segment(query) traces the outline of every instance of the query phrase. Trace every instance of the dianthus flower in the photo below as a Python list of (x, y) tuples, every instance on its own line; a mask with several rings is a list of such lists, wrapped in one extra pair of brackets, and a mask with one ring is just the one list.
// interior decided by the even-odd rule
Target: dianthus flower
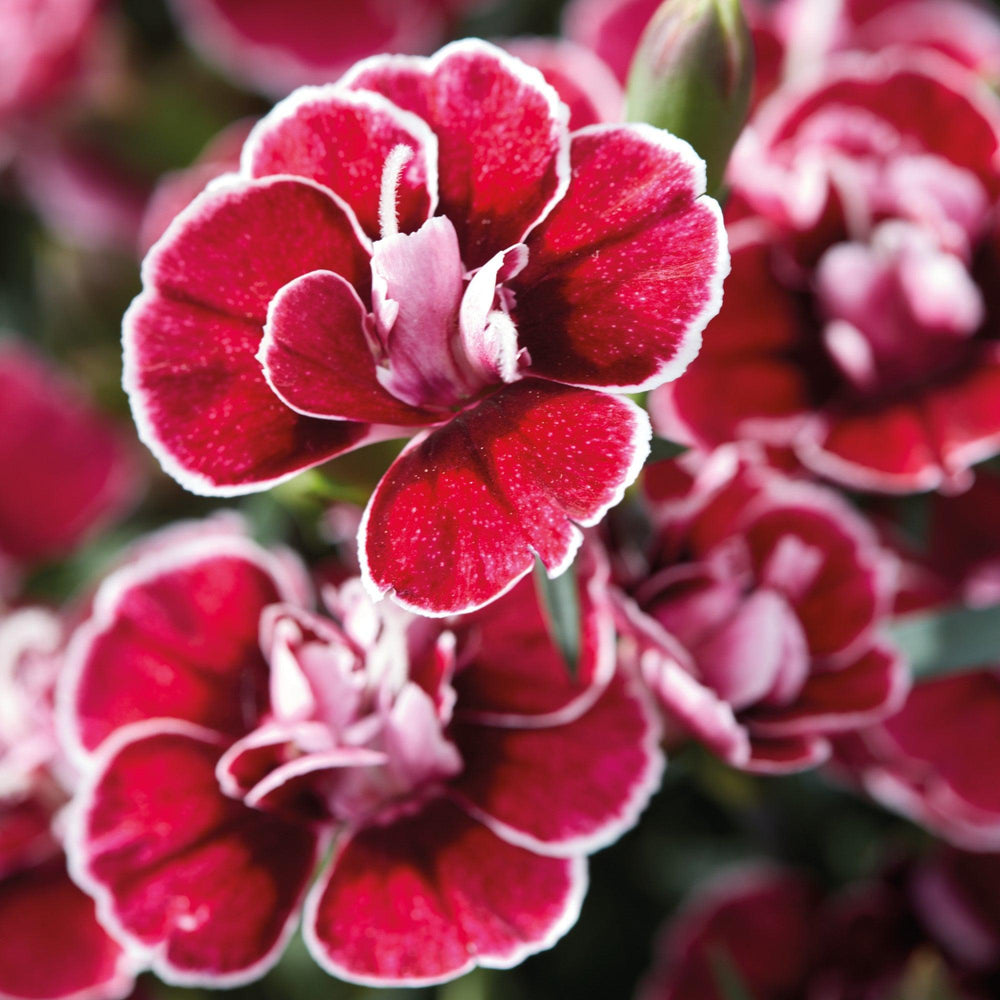
[(830, 755), (830, 734), (856, 729), (893, 712), (906, 696), (907, 673), (897, 654), (873, 635), (892, 597), (892, 565), (867, 522), (835, 493), (738, 459), (732, 449), (721, 449), (706, 460), (693, 457), (649, 467), (646, 486), (654, 536), (645, 552), (624, 553), (631, 569), (621, 579), (620, 605), (625, 657), (636, 665), (661, 705), (669, 726), (681, 736), (693, 736), (734, 766), (764, 773), (782, 773), (815, 765)]
[(107, 578), (73, 644), (73, 675), (63, 703), (67, 730), (91, 775), (77, 802), (70, 835), (74, 875), (97, 899), (102, 919), (134, 956), (170, 982), (222, 986), (257, 978), (277, 960), (304, 907), (304, 938), (313, 957), (332, 974), (361, 983), (414, 985), (451, 979), (475, 966), (507, 967), (558, 939), (574, 922), (586, 885), (586, 856), (632, 825), (656, 784), (662, 764), (656, 724), (634, 682), (616, 671), (605, 571), (588, 549), (579, 581), (582, 654), (574, 682), (548, 636), (530, 580), (482, 611), (447, 624), (415, 616), (391, 603), (374, 605), (356, 577), (325, 591), (326, 614), (304, 608), (288, 563), (233, 535), (156, 548)]
[(704, 195), (704, 166), (686, 143), (646, 125), (595, 126), (569, 133), (566, 108), (537, 72), (486, 43), (465, 40), (428, 59), (380, 56), (359, 65), (335, 86), (297, 91), (257, 125), (243, 149), (241, 174), (218, 181), (177, 218), (144, 261), (144, 290), (125, 317), (125, 380), (140, 433), (168, 471), (192, 491), (219, 496), (261, 490), (370, 439), (416, 435), (373, 492), (360, 533), (363, 576), (372, 593), (392, 592), (400, 603), (426, 614), (459, 613), (492, 601), (529, 571), (537, 554), (552, 575), (567, 567), (583, 537), (578, 525), (594, 524), (621, 496), (645, 459), (649, 429), (644, 412), (617, 393), (647, 388), (679, 374), (698, 350), (701, 329), (718, 308), (728, 256), (717, 204)]
[(705, 350), (681, 381), (656, 391), (649, 407), (662, 433), (703, 447), (743, 438), (789, 449), (812, 470), (853, 488), (900, 493), (969, 485), (969, 467), (996, 453), (1000, 445), (1000, 353), (994, 290), (998, 266), (995, 208), (1000, 187), (1000, 104), (980, 80), (954, 62), (929, 52), (895, 49), (881, 55), (843, 55), (806, 88), (788, 88), (772, 96), (741, 139), (731, 164), (733, 268), (724, 308), (706, 337)]

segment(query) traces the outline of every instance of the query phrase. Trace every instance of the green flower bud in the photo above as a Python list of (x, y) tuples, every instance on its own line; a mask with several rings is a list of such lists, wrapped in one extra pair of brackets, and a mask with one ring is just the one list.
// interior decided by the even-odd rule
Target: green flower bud
[(748, 115), (753, 78), (753, 44), (740, 0), (664, 0), (645, 29), (632, 62), (627, 89), (627, 116), (630, 121), (648, 122), (687, 140), (706, 161), (709, 193), (718, 191), (728, 159)]

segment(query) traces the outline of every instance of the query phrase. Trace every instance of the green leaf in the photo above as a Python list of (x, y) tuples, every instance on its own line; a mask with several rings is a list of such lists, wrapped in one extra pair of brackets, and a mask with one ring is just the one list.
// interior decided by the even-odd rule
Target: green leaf
[(745, 984), (742, 977), (727, 951), (721, 947), (713, 950), (710, 960), (713, 977), (716, 985), (724, 1000), (754, 1000), (753, 996)]
[(540, 603), (544, 612), (550, 635), (561, 654), (571, 678), (577, 679), (580, 654), (580, 608), (575, 567), (571, 566), (556, 578), (550, 578), (541, 560), (536, 557), (535, 580)]
[(983, 608), (960, 608), (909, 616), (891, 625), (889, 635), (906, 656), (915, 677), (930, 677), (998, 662), (1000, 658), (1000, 607)]

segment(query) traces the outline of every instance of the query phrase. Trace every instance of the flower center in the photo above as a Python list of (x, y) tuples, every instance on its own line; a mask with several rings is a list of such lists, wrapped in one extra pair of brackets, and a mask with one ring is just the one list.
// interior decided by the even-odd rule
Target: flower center
[(414, 810), (439, 792), (444, 781), (461, 771), (462, 759), (446, 732), (454, 699), (450, 685), (452, 644), (448, 632), (427, 639), (413, 617), (389, 604), (376, 610), (355, 581), (330, 596), (331, 619), (280, 606), (269, 609), (262, 629), (265, 652), (271, 665), (271, 711), (258, 728), (233, 746), (220, 761), (219, 778), (224, 791), (254, 807), (358, 825), (388, 821)]
[(844, 243), (831, 248), (820, 262), (817, 272), (817, 288), (821, 310), (827, 320), (822, 336), (828, 355), (855, 392), (863, 396), (906, 390), (953, 369), (968, 357), (972, 340), (985, 318), (982, 296), (960, 257), (940, 249), (915, 227), (894, 221), (877, 228), (870, 244)]
[(472, 273), (465, 269), (454, 224), (445, 216), (432, 217), (413, 233), (399, 233), (396, 202), (400, 178), (414, 151), (400, 144), (386, 158), (381, 179), (379, 216), (382, 238), (373, 245), (372, 290), (377, 378), (385, 389), (409, 405), (437, 411), (454, 411), (481, 396), (490, 386), (515, 381), (528, 361), (526, 352), (519, 348), (516, 328), (508, 310), (512, 298), (502, 284), (517, 274), (527, 262), (527, 249), (522, 243), (503, 251)]

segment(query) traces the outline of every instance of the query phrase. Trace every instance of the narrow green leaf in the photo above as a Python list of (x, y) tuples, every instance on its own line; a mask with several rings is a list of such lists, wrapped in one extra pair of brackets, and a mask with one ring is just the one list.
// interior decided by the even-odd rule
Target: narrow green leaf
[(549, 577), (541, 560), (536, 557), (535, 580), (539, 599), (544, 612), (550, 635), (561, 654), (571, 678), (577, 678), (580, 655), (580, 610), (575, 567), (571, 566), (555, 579)]
[(715, 948), (712, 953), (710, 959), (711, 967), (716, 986), (725, 1000), (754, 1000), (753, 996), (745, 984), (741, 975), (727, 951), (722, 948)]
[(909, 616), (889, 627), (890, 635), (907, 658), (915, 678), (929, 677), (993, 663), (1000, 661), (1000, 607), (979, 608), (960, 608)]

